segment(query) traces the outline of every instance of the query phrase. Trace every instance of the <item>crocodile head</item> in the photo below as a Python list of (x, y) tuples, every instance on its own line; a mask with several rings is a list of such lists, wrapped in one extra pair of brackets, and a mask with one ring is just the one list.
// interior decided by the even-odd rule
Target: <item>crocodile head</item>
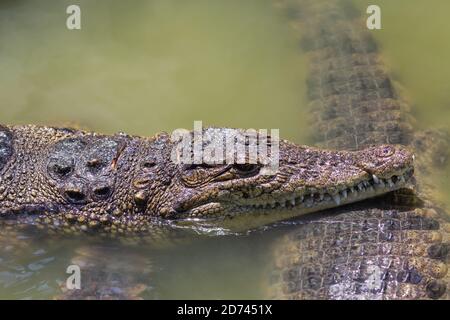
[[(79, 230), (132, 231), (149, 231), (155, 223), (178, 221), (219, 221), (223, 227), (226, 221), (247, 221), (238, 223), (239, 227), (255, 226), (376, 196), (403, 187), (413, 173), (413, 155), (403, 147), (390, 145), (379, 146), (353, 152), (326, 150), (297, 145), (283, 140), (279, 142), (278, 169), (271, 173), (264, 161), (249, 162), (245, 156), (243, 163), (209, 164), (202, 162), (198, 164), (177, 163), (172, 156), (177, 144), (169, 134), (161, 134), (149, 139), (124, 135), (105, 136), (78, 131), (34, 126), (0, 127), (0, 216), (10, 217), (21, 223), (37, 223), (57, 229)], [(234, 129), (217, 129), (206, 129), (210, 138)]]
[(357, 151), (342, 151), (326, 150), (298, 145), (285, 141), (279, 141), (279, 169), (273, 174), (266, 175), (263, 170), (265, 166), (261, 164), (230, 164), (214, 165), (202, 164), (177, 166), (172, 180), (165, 193), (166, 201), (164, 205), (153, 203), (153, 210), (156, 214), (170, 218), (213, 219), (248, 217), (264, 217), (272, 221), (330, 208), (380, 195), (404, 187), (413, 174), (413, 155), (405, 147), (393, 145), (380, 145)]

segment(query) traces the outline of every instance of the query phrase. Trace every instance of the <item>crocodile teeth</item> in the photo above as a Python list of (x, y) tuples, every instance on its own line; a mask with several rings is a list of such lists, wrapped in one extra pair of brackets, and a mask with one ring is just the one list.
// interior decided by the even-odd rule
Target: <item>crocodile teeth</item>
[(334, 194), (336, 195), (333, 195), (333, 199), (337, 205), (340, 205), (341, 199), (339, 195), (338, 194)]
[(390, 188), (394, 187), (394, 184), (390, 178), (386, 180), (388, 181), (387, 182), (389, 186), (390, 187), (392, 187)]
[(329, 201), (333, 200), (337, 205), (341, 205), (343, 199), (358, 197), (358, 192), (365, 192), (374, 193), (379, 189), (383, 189), (387, 187), (392, 188), (401, 183), (406, 183), (406, 178), (402, 175), (396, 176), (386, 179), (380, 178), (373, 174), (372, 176), (372, 180), (368, 180), (362, 181), (357, 184), (346, 189), (342, 190), (335, 194), (331, 195), (331, 194), (319, 192), (315, 194), (308, 194), (305, 199), (304, 196), (298, 196), (297, 198), (288, 200), (285, 203), (286, 206), (294, 206), (301, 203), (306, 207), (310, 207), (314, 205), (314, 203), (322, 201)]

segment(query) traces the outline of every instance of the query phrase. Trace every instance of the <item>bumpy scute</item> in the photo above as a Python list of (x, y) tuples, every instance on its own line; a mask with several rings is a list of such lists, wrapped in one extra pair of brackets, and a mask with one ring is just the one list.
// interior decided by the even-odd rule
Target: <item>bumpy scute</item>
[[(433, 201), (429, 191), (435, 189), (435, 184), (429, 179), (433, 170), (445, 164), (448, 154), (448, 140), (445, 133), (435, 130), (413, 135), (413, 120), (407, 102), (400, 97), (384, 66), (375, 42), (360, 16), (348, 1), (285, 0), (281, 2), (288, 10), (292, 25), (301, 31), (302, 45), (310, 61), (310, 72), (307, 78), (307, 85), (311, 111), (314, 122), (312, 133), (315, 143), (337, 149), (360, 149), (375, 144), (393, 143), (407, 146), (416, 153), (414, 192), (401, 190), (373, 201), (367, 201), (360, 205), (332, 211), (322, 217), (316, 215), (296, 230), (282, 239), (273, 249), (276, 260), (271, 296), (277, 298), (302, 299), (433, 299), (449, 298), (448, 249), (449, 233), (448, 214)], [(389, 155), (389, 148), (381, 151)]]
[[(405, 148), (398, 146), (381, 146), (353, 152), (326, 150), (297, 145), (283, 140), (279, 144), (280, 155), (279, 170), (269, 176), (260, 171), (262, 163), (205, 164), (195, 165), (173, 161), (172, 156), (177, 146), (166, 132), (151, 138), (135, 137), (123, 134), (106, 136), (84, 131), (34, 126), (8, 126), (3, 144), (6, 151), (11, 149), (10, 136), (14, 136), (14, 154), (9, 156), (8, 164), (0, 175), (0, 213), (5, 216), (14, 215), (18, 223), (29, 223), (28, 215), (32, 215), (35, 225), (71, 233), (87, 232), (116, 234), (143, 233), (154, 232), (153, 225), (159, 225), (158, 219), (168, 224), (172, 220), (193, 217), (221, 221), (231, 214), (235, 217), (254, 213), (254, 223), (271, 209), (274, 220), (353, 202), (398, 189), (413, 175), (412, 154)], [(242, 133), (243, 129), (209, 128), (203, 131), (206, 135), (215, 137), (232, 132)], [(390, 154), (380, 154), (386, 150), (390, 150)], [(277, 215), (280, 211), (287, 215)]]
[(10, 159), (13, 153), (13, 147), (12, 136), (11, 131), (7, 128), (3, 126), (0, 125), (0, 171), (4, 168)]
[(420, 211), (396, 209), (360, 209), (356, 208), (351, 211), (338, 210), (333, 213), (307, 221), (295, 231), (285, 236), (275, 247), (275, 268), (272, 274), (271, 294), (276, 298), (295, 299), (407, 299), (440, 298), (446, 293), (447, 255), (447, 244), (443, 243), (439, 221), (422, 216)]
[(121, 149), (121, 144), (113, 139), (104, 137), (80, 137), (78, 138), (70, 138), (57, 142), (49, 152), (47, 166), (48, 173), (66, 200), (75, 204), (83, 204), (89, 201), (105, 200), (114, 192), (114, 182), (116, 174), (116, 165)]

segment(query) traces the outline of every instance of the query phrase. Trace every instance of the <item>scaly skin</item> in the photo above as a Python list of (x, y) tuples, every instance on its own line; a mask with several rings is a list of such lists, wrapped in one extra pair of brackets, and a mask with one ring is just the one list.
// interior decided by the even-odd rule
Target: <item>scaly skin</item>
[[(121, 134), (106, 136), (80, 131), (28, 125), (24, 126), (0, 126), (0, 214), (3, 218), (26, 224), (37, 224), (57, 231), (106, 233), (111, 234), (145, 234), (167, 226), (167, 221), (191, 218), (222, 221), (227, 217), (254, 216), (255, 220), (262, 213), (272, 212), (273, 219), (280, 219), (353, 202), (398, 189), (404, 185), (413, 173), (412, 155), (407, 149), (398, 146), (384, 145), (353, 152), (324, 150), (292, 144), (286, 141), (280, 141), (280, 158), (279, 169), (275, 175), (263, 175), (260, 171), (263, 165), (183, 165), (172, 162), (170, 156), (175, 144), (167, 134), (163, 133), (151, 138), (134, 137)], [(211, 128), (204, 131), (205, 136), (232, 129), (217, 129)]]
[(416, 186), (420, 191), (419, 195), (403, 190), (375, 200), (370, 200), (306, 218), (296, 230), (282, 238), (273, 248), (274, 260), (269, 297), (285, 299), (429, 299), (448, 298), (449, 286), (448, 266), (449, 232), (448, 215), (431, 198), (430, 186), (434, 186), (428, 178), (436, 167), (442, 165), (448, 155), (449, 145), (447, 136), (441, 132), (435, 131), (414, 135), (407, 104), (399, 98), (383, 66), (374, 41), (362, 22), (345, 1), (316, 1), (301, 0), (284, 2), (281, 6), (288, 7), (293, 26), (302, 32), (302, 43), (311, 61), (311, 71), (307, 82), (314, 122), (314, 138), (319, 145), (340, 149), (360, 149), (374, 143), (396, 143), (410, 146), (416, 153)]

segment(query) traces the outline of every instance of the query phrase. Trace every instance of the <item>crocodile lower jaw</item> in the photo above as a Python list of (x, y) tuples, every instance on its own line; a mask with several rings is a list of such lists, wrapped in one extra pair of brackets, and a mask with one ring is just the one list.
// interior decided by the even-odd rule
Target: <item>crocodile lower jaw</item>
[(245, 206), (248, 211), (261, 211), (284, 210), (300, 210), (300, 213), (306, 213), (321, 210), (359, 201), (360, 201), (400, 189), (405, 186), (413, 174), (413, 169), (409, 169), (398, 175), (394, 175), (387, 179), (374, 176), (369, 180), (364, 181), (332, 194), (325, 191), (319, 191), (312, 193), (299, 195), (295, 195), (281, 201), (274, 201), (265, 203)]

